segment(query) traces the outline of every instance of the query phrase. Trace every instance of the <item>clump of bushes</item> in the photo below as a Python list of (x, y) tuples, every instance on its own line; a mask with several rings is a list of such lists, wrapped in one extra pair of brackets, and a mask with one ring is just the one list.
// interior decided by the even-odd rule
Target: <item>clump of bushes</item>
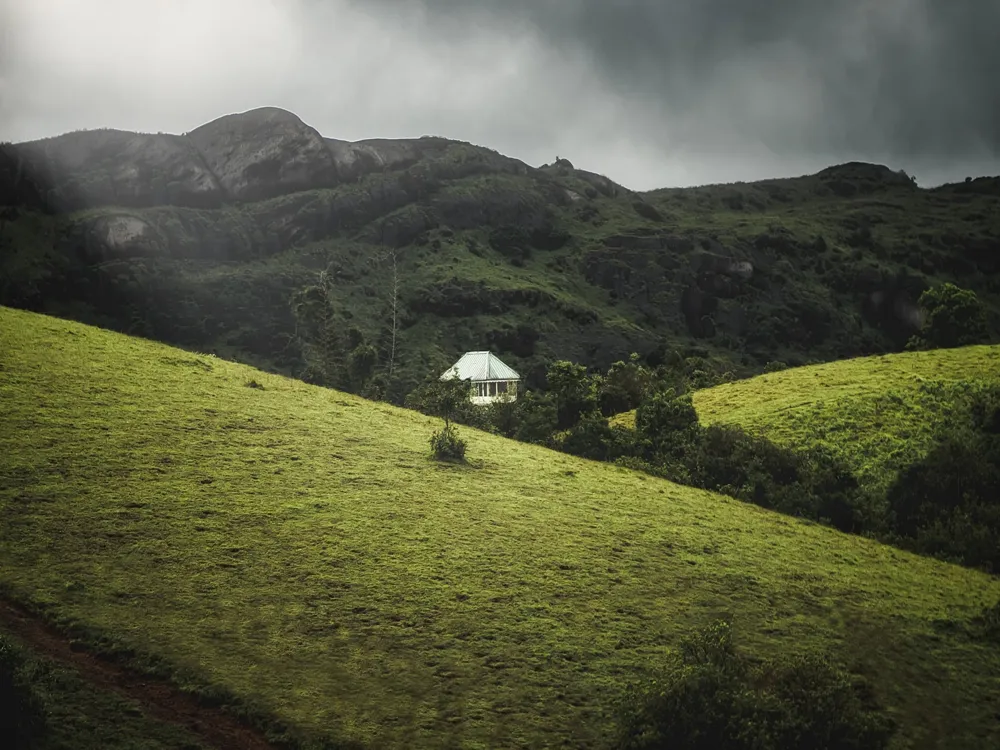
[(892, 514), (893, 530), (900, 544), (922, 554), (931, 555), (992, 571), (1000, 571), (1000, 387), (984, 387), (973, 396), (966, 418), (953, 420), (926, 456), (902, 470), (887, 492), (887, 504)]
[(10, 743), (8, 746), (27, 749), (39, 746), (46, 730), (44, 707), (40, 698), (32, 687), (28, 666), (21, 652), (0, 634), (0, 736)]
[(460, 438), (456, 429), (453, 425), (447, 424), (442, 430), (434, 432), (429, 440), (434, 457), (439, 460), (461, 462), (465, 460), (466, 442)]
[(866, 681), (840, 666), (826, 654), (754, 662), (734, 648), (731, 625), (721, 621), (687, 639), (659, 677), (633, 690), (620, 705), (620, 733), (616, 746), (622, 750), (879, 750), (887, 747), (895, 731), (895, 724), (878, 704)]
[(920, 329), (907, 344), (907, 349), (914, 350), (958, 347), (968, 345), (988, 343), (990, 338), (986, 307), (973, 291), (961, 288), (950, 282), (924, 291), (919, 298), (919, 305), (924, 315)]
[(862, 506), (864, 498), (853, 474), (830, 454), (819, 450), (797, 451), (779, 446), (764, 438), (750, 434), (738, 427), (715, 425), (705, 428), (700, 425), (690, 395), (675, 397), (672, 390), (652, 395), (638, 408), (636, 416), (636, 440), (629, 465), (680, 483), (720, 492), (745, 501), (788, 514), (822, 521), (845, 531), (859, 531), (856, 509)]

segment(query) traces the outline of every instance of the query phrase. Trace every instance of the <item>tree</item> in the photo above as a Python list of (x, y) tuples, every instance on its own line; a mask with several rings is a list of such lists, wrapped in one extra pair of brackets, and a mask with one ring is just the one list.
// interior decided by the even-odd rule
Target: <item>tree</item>
[(632, 353), (627, 362), (619, 361), (614, 363), (600, 383), (598, 398), (602, 414), (610, 416), (636, 408), (645, 396), (652, 382), (652, 373), (643, 365), (638, 353)]
[(422, 411), (444, 419), (446, 427), (450, 426), (451, 422), (455, 420), (462, 406), (469, 403), (471, 390), (469, 381), (455, 377), (447, 379), (436, 378), (424, 385), (419, 396), (420, 403), (412, 403)]
[(557, 428), (557, 409), (554, 397), (548, 393), (540, 394), (529, 390), (518, 398), (521, 417), (514, 436), (519, 441), (545, 445), (549, 445), (553, 434)]
[(624, 750), (878, 750), (888, 747), (896, 726), (875, 700), (874, 693), (862, 677), (850, 673), (824, 653), (755, 662), (734, 648), (730, 624), (721, 621), (688, 638), (658, 678), (634, 690), (622, 703), (618, 747)]
[(990, 337), (985, 306), (972, 290), (967, 290), (950, 283), (926, 290), (918, 300), (924, 314), (924, 320), (918, 333), (911, 338), (907, 345), (910, 350), (957, 347), (988, 342)]
[(557, 429), (568, 429), (577, 423), (582, 415), (595, 409), (597, 404), (595, 382), (588, 376), (586, 367), (564, 360), (552, 362), (547, 372), (548, 389), (555, 399), (557, 415)]
[(904, 468), (886, 494), (886, 501), (892, 513), (893, 529), (917, 552), (939, 556), (965, 564), (1000, 571), (1000, 388), (993, 387), (976, 395), (970, 409), (970, 419), (955, 418), (942, 433), (937, 444), (920, 460)]
[(366, 342), (364, 334), (356, 327), (344, 327), (334, 308), (334, 289), (332, 275), (328, 269), (318, 275), (316, 282), (293, 295), (292, 309), (296, 322), (296, 333), (306, 364), (303, 379), (309, 382), (369, 396), (378, 394), (379, 388), (369, 388), (378, 364), (378, 350)]
[(676, 397), (671, 389), (654, 394), (641, 403), (636, 412), (636, 429), (647, 443), (654, 454), (676, 453), (677, 448), (688, 443), (699, 426), (698, 417), (690, 395)]
[(329, 274), (325, 271), (319, 274), (315, 283), (295, 293), (292, 297), (291, 305), (296, 324), (296, 336), (306, 364), (306, 369), (302, 376), (307, 382), (328, 386), (336, 386), (339, 379), (337, 375), (343, 356), (338, 340), (337, 324), (331, 303), (332, 283)]

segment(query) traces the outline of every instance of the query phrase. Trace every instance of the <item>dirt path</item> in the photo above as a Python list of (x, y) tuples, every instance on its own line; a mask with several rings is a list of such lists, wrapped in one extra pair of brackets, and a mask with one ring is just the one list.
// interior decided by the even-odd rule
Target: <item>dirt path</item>
[(111, 691), (127, 699), (137, 702), (148, 715), (161, 721), (181, 726), (197, 736), (206, 744), (219, 750), (274, 750), (260, 732), (248, 727), (221, 710), (201, 706), (192, 698), (168, 683), (135, 673), (85, 652), (72, 649), (68, 640), (38, 618), (5, 601), (0, 600), (0, 626), (40, 655), (76, 669), (86, 681), (98, 688)]

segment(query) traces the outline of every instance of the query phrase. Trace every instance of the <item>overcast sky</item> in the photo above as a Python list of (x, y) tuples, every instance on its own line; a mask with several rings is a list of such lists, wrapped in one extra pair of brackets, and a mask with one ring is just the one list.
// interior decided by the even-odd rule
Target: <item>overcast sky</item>
[(1000, 172), (1000, 3), (993, 0), (218, 0), (0, 0), (0, 140), (28, 140), (83, 128), (106, 127), (182, 133), (219, 116), (264, 105), (289, 109), (327, 136), (345, 139), (442, 135), (488, 146), (537, 166), (561, 156), (637, 190), (804, 174), (850, 159), (874, 161), (914, 174), (922, 185)]

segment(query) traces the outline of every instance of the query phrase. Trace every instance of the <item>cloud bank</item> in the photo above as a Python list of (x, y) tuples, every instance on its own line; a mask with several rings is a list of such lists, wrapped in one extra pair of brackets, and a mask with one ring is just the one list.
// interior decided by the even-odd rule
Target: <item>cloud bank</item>
[(923, 185), (1000, 172), (1000, 48), (993, 36), (1000, 24), (1000, 4), (971, 0), (467, 0), (95, 0), (0, 0), (0, 140), (28, 140), (80, 128), (104, 127), (181, 133), (221, 115), (267, 105), (288, 108), (327, 136), (348, 139), (437, 135), (468, 140), (538, 165), (560, 156), (637, 189), (798, 175), (857, 158), (911, 171)]

